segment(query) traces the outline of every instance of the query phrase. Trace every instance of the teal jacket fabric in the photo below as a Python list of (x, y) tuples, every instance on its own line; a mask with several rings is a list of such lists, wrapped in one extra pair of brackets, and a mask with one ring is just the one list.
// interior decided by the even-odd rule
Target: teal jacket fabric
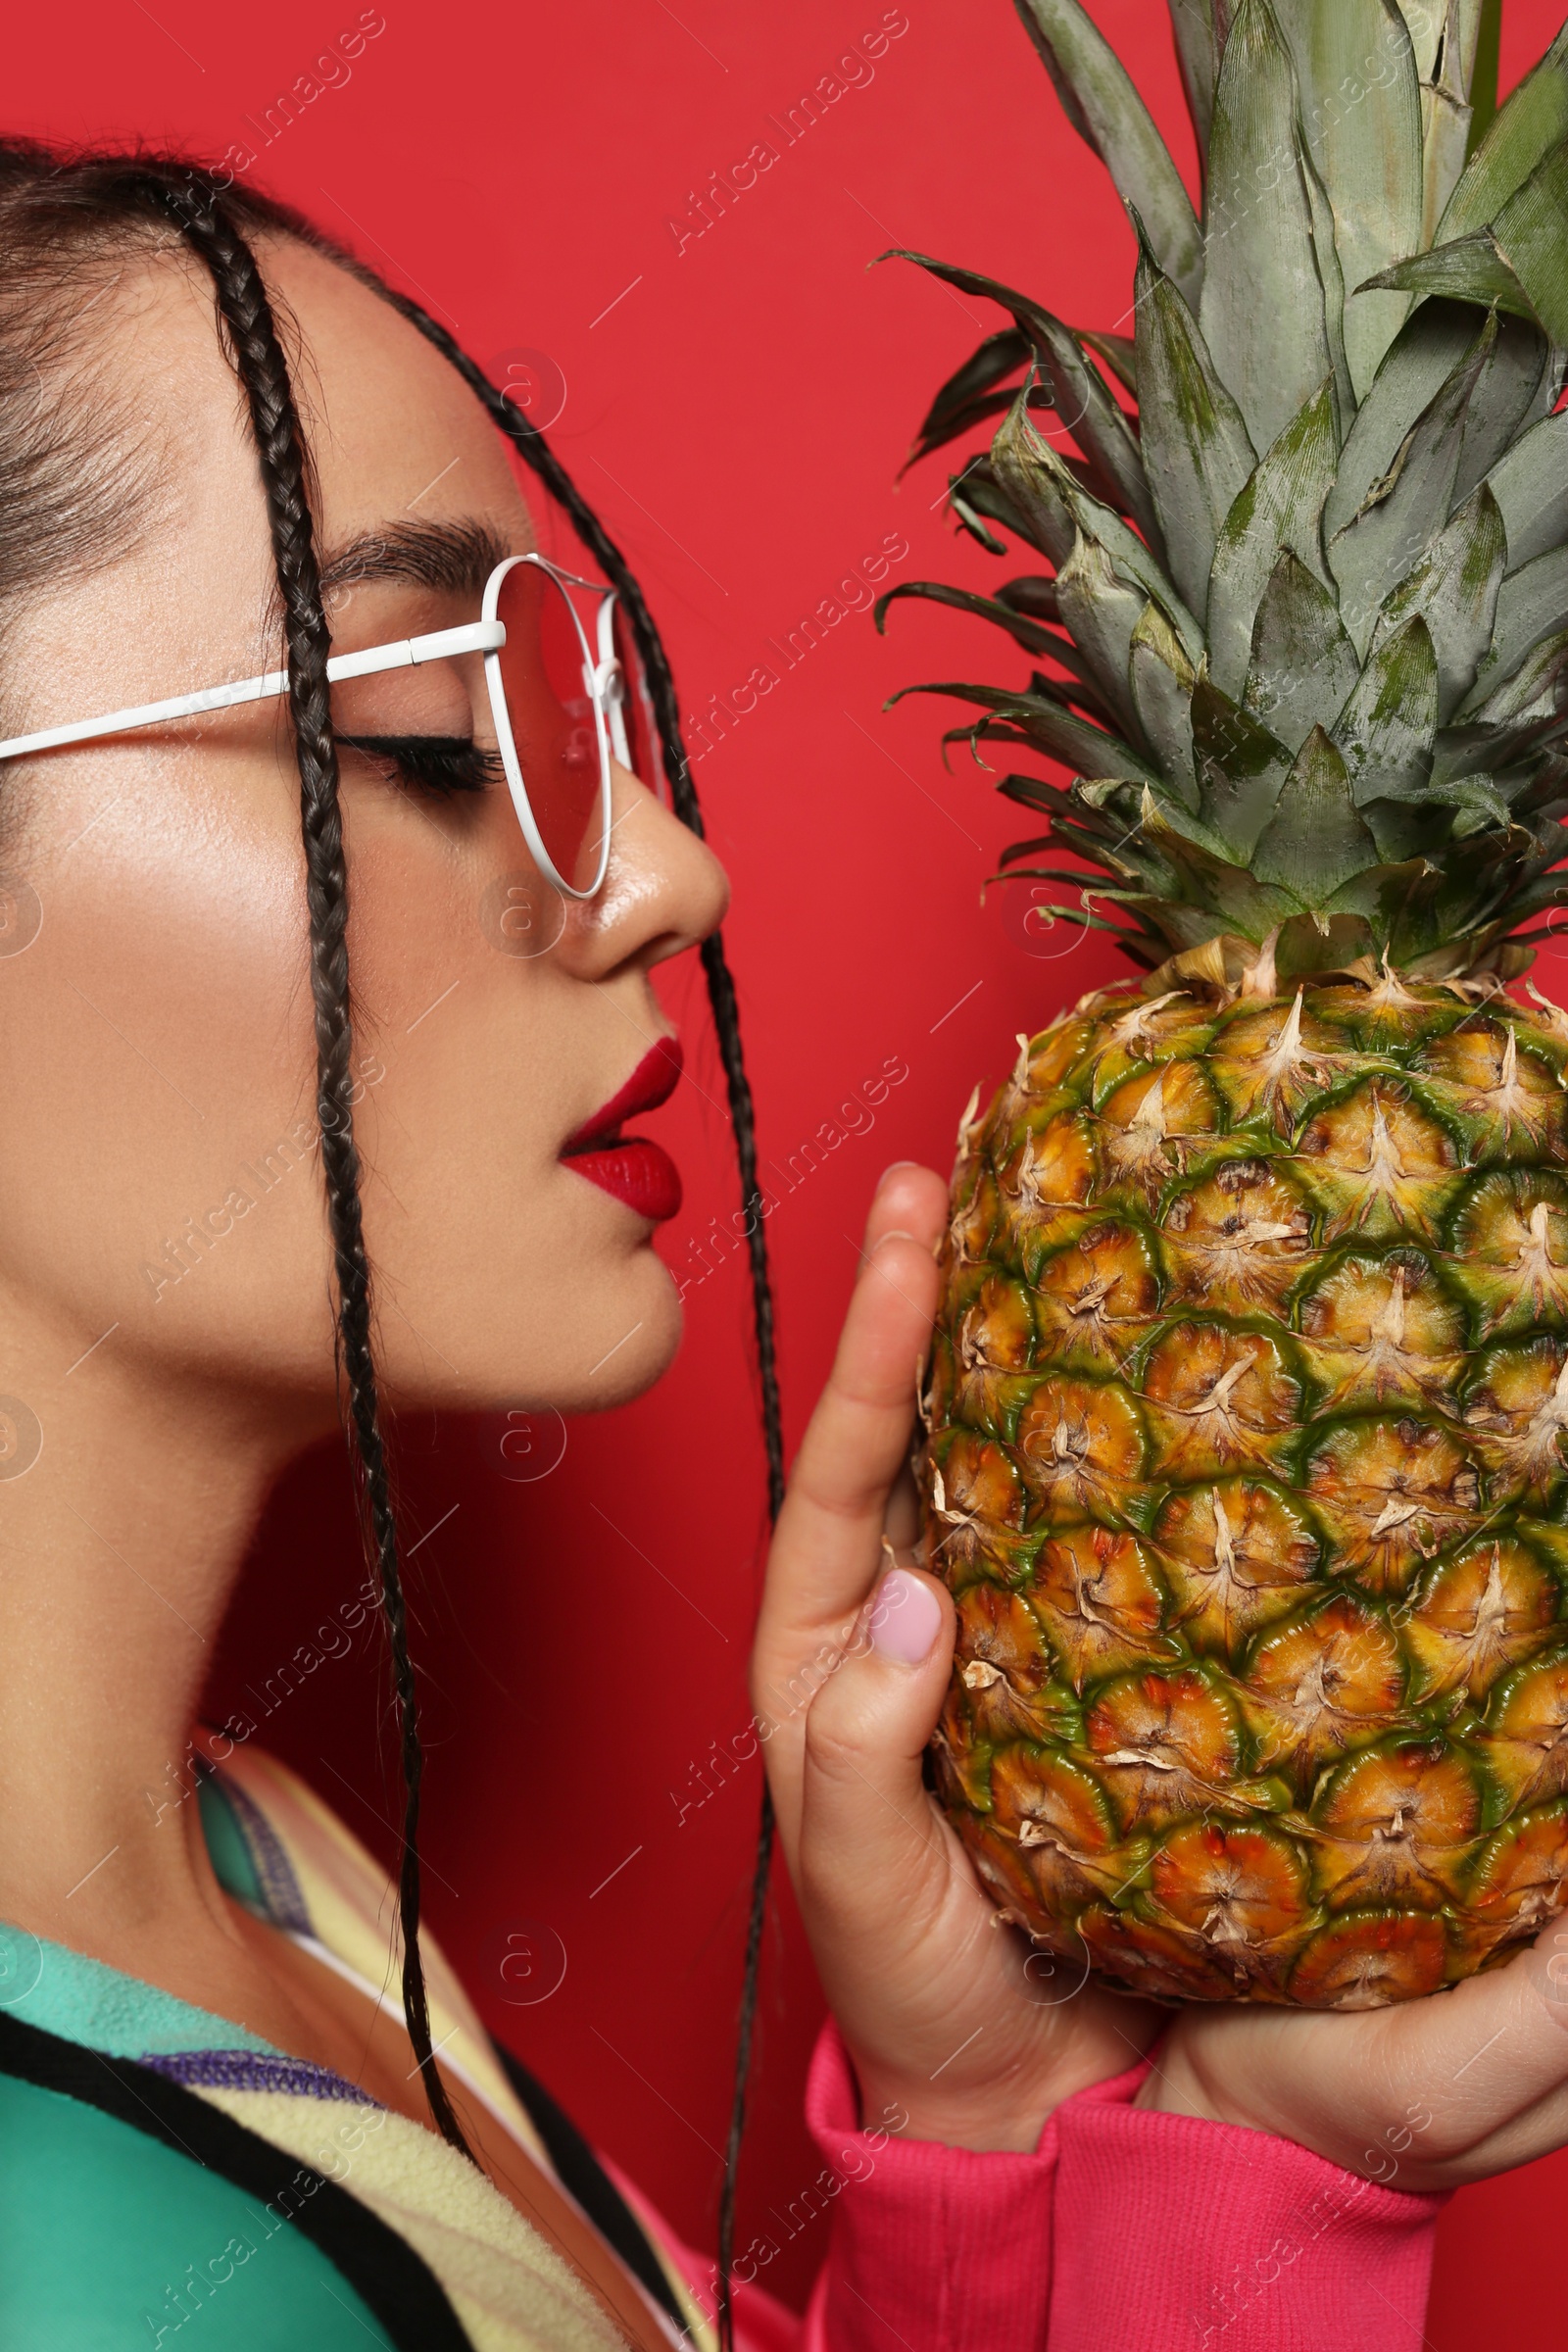
[(396, 2352), (392, 2339), (332, 2259), (209, 2165), (171, 2149), (76, 2098), (0, 2074), (0, 2344), (13, 2352), (143, 2352), (149, 2347), (221, 2347), (228, 2352)]
[[(237, 2352), (392, 2352), (418, 2336), (389, 2333), (336, 2259), (222, 2169), (244, 2129), (213, 2115), (196, 2096), (161, 2080), (144, 2086), (169, 2125), (163, 2137), (91, 2101), (112, 2083), (106, 2061), (122, 2062), (113, 2081), (117, 2105), (138, 2113), (133, 2061), (152, 2055), (217, 2049), (270, 2055), (272, 2046), (243, 2029), (57, 1944), (0, 1928), (0, 2347), (5, 2352), (192, 2352), (200, 2345)], [(259, 1904), (255, 1871), (224, 1798), (210, 1781), (200, 1792), (204, 1827), (219, 1878), (237, 1898)], [(26, 2079), (28, 2070), (72, 2079), (71, 2092)], [(360, 2236), (393, 2235), (362, 2210)]]

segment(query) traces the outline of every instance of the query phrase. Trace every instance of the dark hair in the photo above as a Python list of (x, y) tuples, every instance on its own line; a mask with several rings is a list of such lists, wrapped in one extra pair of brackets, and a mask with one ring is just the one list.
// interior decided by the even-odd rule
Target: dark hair
[[(221, 332), (246, 396), (267, 505), (288, 659), (289, 701), (301, 788), (322, 1163), (336, 1281), (338, 1349), (367, 1535), (377, 1567), (395, 1681), (406, 1792), (400, 1882), (405, 2016), (434, 2122), (453, 2145), (466, 2147), (433, 2060), (418, 1939), (420, 1889), (417, 1838), (421, 1771), (416, 1698), (371, 1343), (371, 1276), (364, 1240), (351, 1101), (353, 1035), (346, 944), (348, 890), (326, 676), (330, 631), (322, 609), (310, 500), (309, 462), (275, 318), (247, 234), (286, 234), (333, 260), (392, 304), (450, 361), (564, 511), (621, 597), (647, 674), (665, 772), (677, 815), (700, 836), (704, 825), (683, 743), (672, 672), (644, 599), (620, 552), (545, 442), (434, 319), (288, 208), (178, 158), (153, 153), (62, 153), (30, 141), (1, 141), (0, 155), (0, 598), (24, 592), (67, 564), (94, 564), (142, 529), (156, 500), (156, 466), (111, 400), (85, 422), (57, 396), (74, 355), (84, 271), (112, 287), (115, 257), (172, 247), (195, 256), (211, 276)], [(770, 1517), (783, 1499), (783, 1456), (771, 1298), (758, 1176), (753, 1100), (743, 1057), (735, 987), (716, 933), (700, 950), (725, 1073), (746, 1215)], [(772, 1826), (765, 1797), (748, 1943), (739, 2062), (720, 2231), (720, 2332), (730, 2338), (729, 2278), (734, 2187)]]

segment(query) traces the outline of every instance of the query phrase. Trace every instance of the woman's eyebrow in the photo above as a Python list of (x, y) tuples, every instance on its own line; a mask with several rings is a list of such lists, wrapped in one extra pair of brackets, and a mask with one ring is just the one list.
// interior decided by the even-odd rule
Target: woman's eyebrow
[(491, 571), (513, 551), (489, 523), (475, 519), (445, 522), (400, 522), (363, 532), (323, 555), (319, 580), (323, 595), (364, 580), (395, 580), (478, 598)]

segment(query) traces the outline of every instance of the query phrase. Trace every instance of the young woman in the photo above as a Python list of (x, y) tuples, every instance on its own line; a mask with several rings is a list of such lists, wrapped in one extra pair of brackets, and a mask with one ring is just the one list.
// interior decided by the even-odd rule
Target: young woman
[[(624, 1124), (666, 1094), (679, 1064), (648, 974), (715, 933), (727, 893), (713, 857), (662, 802), (615, 608), (573, 579), (589, 561), (544, 496), (525, 504), (501, 404), (436, 329), (299, 224), (178, 165), (0, 148), (0, 809), (10, 915), (0, 962), (0, 2342), (61, 2351), (208, 2338), (230, 2347), (579, 2347), (709, 2340), (707, 2275), (503, 2051), (416, 1927), (417, 1743), (382, 1430), (385, 1408), (604, 1407), (656, 1380), (676, 1343), (674, 1289), (649, 1245), (673, 1174)], [(1358, 2019), (1244, 2011), (1161, 2021), (1134, 2004), (1050, 1978), (994, 1916), (920, 1783), (951, 1656), (950, 1602), (914, 1560), (905, 1463), (946, 1195), (932, 1172), (902, 1165), (878, 1188), (837, 1366), (804, 1445), (775, 1545), (753, 1686), (783, 1838), (833, 2012), (808, 2096), (838, 2214), (832, 2255), (804, 2329), (738, 2269), (737, 2340), (761, 2347), (1378, 2346), (1417, 2341), (1436, 2191), (1553, 2146), (1566, 2132), (1568, 1936), (1442, 1999)], [(319, 1799), (251, 1745), (193, 1727), (202, 1675), (265, 1493), (290, 1455), (335, 1422), (346, 1407), (395, 1666), (413, 1797), (401, 1892), (402, 2004), (383, 1997), (399, 1936), (383, 1878)], [(677, 759), (657, 641), (621, 575), (672, 766)], [(496, 908), (523, 909), (541, 953), (496, 953)], [(193, 1802), (146, 1802), (194, 1752)], [(619, 561), (578, 504), (589, 555)]]

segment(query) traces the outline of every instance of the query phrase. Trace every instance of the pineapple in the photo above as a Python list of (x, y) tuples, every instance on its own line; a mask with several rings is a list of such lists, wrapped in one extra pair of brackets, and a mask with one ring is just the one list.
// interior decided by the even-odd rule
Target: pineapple
[(1522, 982), (1542, 921), (1568, 894), (1568, 29), (1498, 112), (1495, 0), (1169, 0), (1204, 173), (1200, 220), (1127, 74), (1077, 0), (1017, 0), (1075, 126), (1109, 166), (1138, 236), (1134, 338), (1072, 330), (1036, 303), (972, 271), (906, 256), (1011, 316), (938, 395), (916, 455), (1001, 416), (991, 448), (952, 480), (956, 519), (993, 554), (1019, 540), (1049, 564), (987, 597), (929, 582), (895, 589), (993, 622), (1037, 664), (1026, 686), (925, 686), (973, 707), (952, 738), (1045, 755), (1074, 780), (1009, 773), (999, 788), (1041, 820), (1003, 865), (1060, 891), (1054, 912), (1114, 934), (1142, 972), (1019, 1040), (1009, 1080), (961, 1125), (921, 1466), (929, 1551), (958, 1608), (956, 1671), (932, 1754), (939, 1791), (1005, 1918), (1123, 1989), (1168, 2001), (1240, 1999), (1357, 2009), (1425, 1993), (1506, 1959), (1568, 1900), (1568, 1017)]

